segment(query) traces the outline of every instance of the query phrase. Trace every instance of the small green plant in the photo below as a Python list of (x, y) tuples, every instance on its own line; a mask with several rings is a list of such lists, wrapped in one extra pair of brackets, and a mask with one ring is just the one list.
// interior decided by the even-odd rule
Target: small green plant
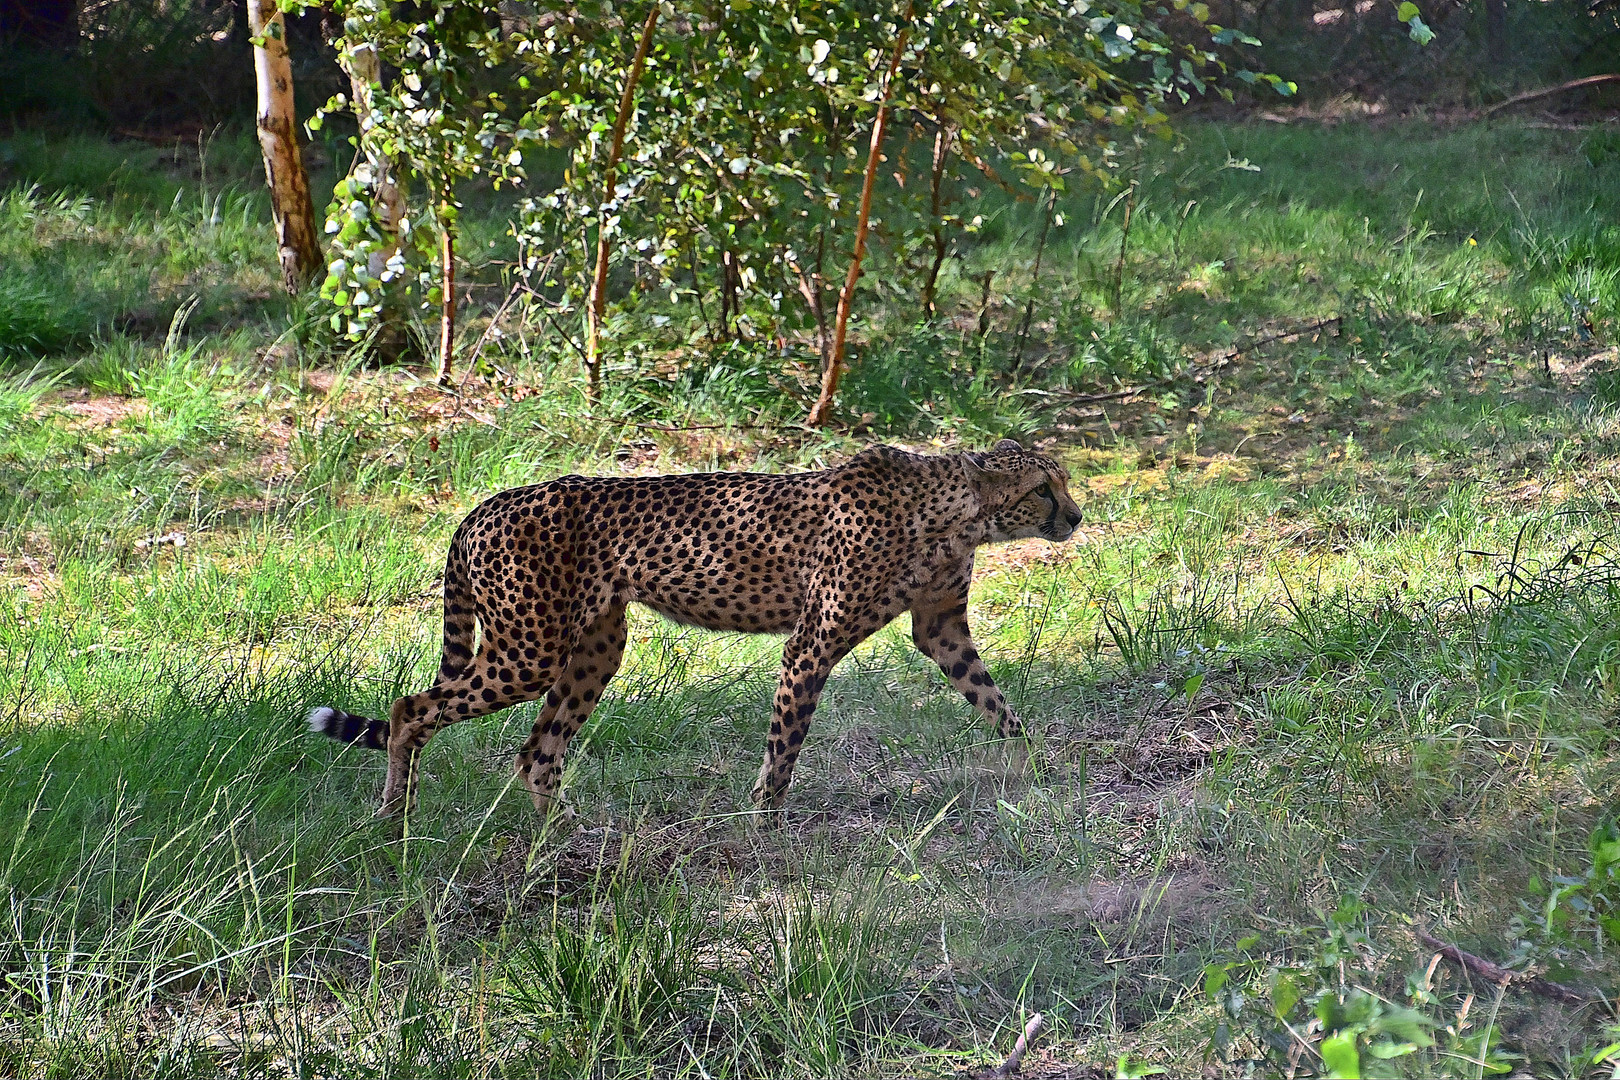
[(1587, 944), (1596, 951), (1620, 943), (1620, 825), (1612, 818), (1604, 818), (1589, 834), (1587, 843), (1588, 863), (1579, 875), (1552, 875), (1544, 882), (1539, 875), (1532, 876), (1527, 886), (1534, 899), (1523, 901), (1523, 912), (1514, 918), (1510, 928), (1517, 941), (1515, 959), (1524, 963), (1547, 962), (1560, 963), (1572, 950)]
[(1455, 1064), (1466, 1056), (1468, 1066), (1492, 1076), (1512, 1071), (1512, 1059), (1502, 1051), (1494, 1018), (1481, 1027), (1469, 1019), (1472, 997), (1456, 1008), (1430, 991), (1428, 974), (1412, 973), (1405, 979), (1405, 1005), (1376, 989), (1383, 980), (1378, 949), (1367, 922), (1368, 906), (1347, 898), (1315, 928), (1283, 931), (1271, 952), (1261, 948), (1261, 935), (1246, 937), (1234, 946), (1240, 957), (1206, 966), (1203, 979), (1204, 996), (1219, 1009), (1209, 1035), (1208, 1052), (1226, 1063), (1298, 1077), (1349, 1078), (1368, 1077), (1482, 1075), (1477, 1072), (1454, 1072)]

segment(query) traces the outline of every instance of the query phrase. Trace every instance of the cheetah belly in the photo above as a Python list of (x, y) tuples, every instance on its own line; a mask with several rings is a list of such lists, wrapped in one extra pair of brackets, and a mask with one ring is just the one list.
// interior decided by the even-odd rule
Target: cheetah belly
[(769, 553), (734, 549), (729, 553), (678, 549), (670, 561), (659, 560), (648, 565), (628, 567), (628, 599), (638, 602), (677, 622), (710, 629), (763, 633), (786, 633), (792, 631), (803, 609), (803, 585), (786, 558)]

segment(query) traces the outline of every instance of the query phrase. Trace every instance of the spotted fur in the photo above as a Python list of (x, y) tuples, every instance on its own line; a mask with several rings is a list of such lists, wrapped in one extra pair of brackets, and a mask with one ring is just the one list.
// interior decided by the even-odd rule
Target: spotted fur
[(828, 674), (856, 645), (904, 611), (911, 612), (914, 642), (1004, 738), (1018, 737), (1023, 729), (975, 649), (965, 618), (975, 548), (983, 543), (1025, 537), (1067, 540), (1081, 519), (1062, 468), (1053, 460), (1005, 439), (989, 452), (930, 457), (874, 446), (836, 469), (800, 474), (715, 473), (628, 478), (569, 477), (499, 493), (470, 512), (451, 540), (445, 571), (442, 662), (433, 686), (395, 701), (388, 724), (325, 707), (310, 713), (310, 727), (340, 740), (388, 750), (389, 764), (379, 814), (398, 814), (415, 801), (417, 760), (425, 743), (444, 725), (544, 697), (544, 706), (514, 764), (540, 811), (554, 810), (565, 751), (618, 669), (626, 643), (625, 605), (639, 602), (679, 622), (713, 629), (788, 634), (763, 766), (752, 793), (757, 806), (779, 808)]

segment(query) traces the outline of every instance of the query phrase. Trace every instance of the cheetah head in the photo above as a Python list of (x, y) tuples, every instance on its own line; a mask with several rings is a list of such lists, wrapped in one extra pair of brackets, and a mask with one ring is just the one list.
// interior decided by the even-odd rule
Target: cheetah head
[(998, 541), (1039, 536), (1052, 541), (1068, 540), (1081, 520), (1081, 510), (1068, 492), (1066, 472), (1057, 462), (1041, 454), (1025, 450), (1014, 440), (1001, 440), (987, 453), (962, 453), (963, 467), (980, 500), (982, 519), (988, 526), (987, 541)]

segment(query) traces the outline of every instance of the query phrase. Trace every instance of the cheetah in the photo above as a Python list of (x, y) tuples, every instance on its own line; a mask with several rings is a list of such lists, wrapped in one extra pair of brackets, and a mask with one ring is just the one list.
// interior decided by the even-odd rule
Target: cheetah
[(877, 445), (835, 468), (798, 474), (714, 473), (625, 478), (568, 477), (498, 493), (471, 511), (452, 537), (445, 567), (442, 661), (433, 686), (395, 701), (387, 723), (321, 706), (307, 716), (310, 730), (389, 754), (379, 816), (406, 813), (416, 800), (416, 767), (424, 745), (443, 726), (544, 697), (543, 707), (514, 765), (542, 815), (561, 809), (557, 789), (566, 750), (620, 666), (626, 643), (626, 605), (636, 601), (675, 621), (710, 629), (787, 635), (763, 764), (751, 795), (760, 810), (780, 810), (816, 705), (834, 665), (905, 610), (912, 615), (913, 640), (1003, 739), (1020, 738), (1024, 729), (984, 666), (965, 620), (975, 549), (984, 543), (1030, 537), (1067, 541), (1082, 518), (1061, 465), (1003, 439), (989, 452), (928, 456)]

